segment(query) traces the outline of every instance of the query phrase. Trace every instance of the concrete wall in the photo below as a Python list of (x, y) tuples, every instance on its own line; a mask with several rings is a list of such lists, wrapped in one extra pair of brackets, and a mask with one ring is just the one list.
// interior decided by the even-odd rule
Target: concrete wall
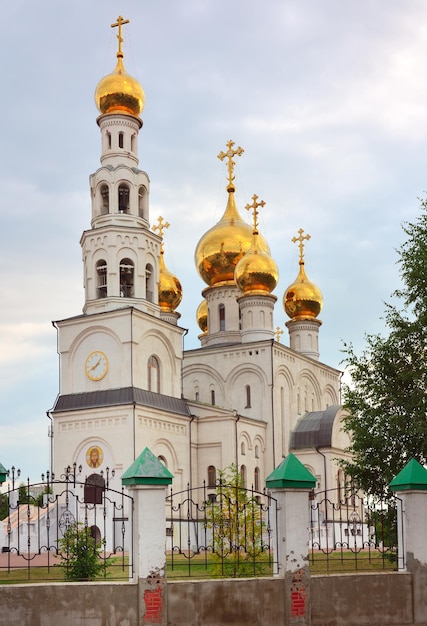
[(2, 585), (0, 595), (0, 626), (138, 626), (138, 585), (127, 583), (54, 583), (46, 584)]
[[(50, 584), (2, 585), (0, 593), (0, 626), (137, 626), (157, 622), (144, 619), (144, 608), (140, 612), (144, 590), (136, 583), (58, 583)], [(188, 580), (167, 582), (168, 626), (286, 626), (284, 599), (284, 580), (276, 578), (194, 581)], [(411, 573), (391, 573), (315, 576), (311, 578), (312, 626), (401, 626), (413, 624), (413, 594)]]
[(311, 626), (386, 626), (402, 626), (413, 623), (413, 603), (412, 574), (403, 572), (377, 573), (341, 574), (325, 576), (311, 576), (311, 597), (312, 615)]

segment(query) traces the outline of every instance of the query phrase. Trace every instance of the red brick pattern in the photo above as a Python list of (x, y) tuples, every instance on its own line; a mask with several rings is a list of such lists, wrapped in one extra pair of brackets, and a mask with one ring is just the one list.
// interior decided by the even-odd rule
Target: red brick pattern
[(144, 593), (144, 600), (146, 609), (143, 621), (143, 624), (162, 624), (162, 618), (163, 604), (162, 589), (158, 588), (152, 591), (147, 589)]
[(292, 581), (291, 590), (291, 618), (294, 617), (305, 616), (306, 594), (306, 590), (302, 581), (304, 570), (302, 569), (294, 573)]

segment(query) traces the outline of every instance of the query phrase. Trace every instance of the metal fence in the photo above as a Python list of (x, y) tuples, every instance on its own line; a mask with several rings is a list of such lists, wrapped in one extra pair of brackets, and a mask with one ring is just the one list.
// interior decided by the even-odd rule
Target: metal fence
[(168, 577), (251, 577), (272, 575), (277, 569), (277, 520), (277, 501), (266, 493), (227, 484), (220, 480), (213, 485), (191, 488), (175, 493), (171, 490), (170, 495), (166, 498), (167, 512), (167, 565)]
[[(47, 581), (91, 578), (88, 564), (91, 557), (96, 554), (92, 562), (96, 564), (97, 579), (127, 579), (132, 576), (133, 562), (132, 527), (133, 499), (122, 491), (110, 489), (108, 471), (106, 477), (96, 473), (87, 477), (84, 482), (77, 480), (75, 467), (68, 467), (58, 481), (47, 473), (40, 483), (16, 485), (14, 473), (7, 492), (0, 496), (0, 507), (2, 514), (0, 524), (0, 582), (17, 582), (27, 580)], [(77, 570), (73, 568), (77, 558), (82, 566), (80, 578)]]
[(310, 503), (310, 527), (309, 531), (310, 553), (310, 564), (312, 573), (352, 571), (365, 571), (385, 569), (390, 570), (403, 568), (403, 545), (398, 551), (398, 530), (397, 519), (402, 513), (399, 499), (391, 496), (384, 500), (362, 494), (349, 485), (344, 488), (312, 493)]

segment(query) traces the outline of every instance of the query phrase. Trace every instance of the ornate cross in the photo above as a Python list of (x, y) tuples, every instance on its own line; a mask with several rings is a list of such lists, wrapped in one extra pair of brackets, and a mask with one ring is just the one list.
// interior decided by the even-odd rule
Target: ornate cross
[(274, 334), (275, 334), (276, 341), (279, 343), (281, 339), (281, 335), (285, 332), (278, 326), (277, 326)]
[(239, 147), (235, 149), (232, 147), (236, 144), (230, 139), (226, 144), (228, 150), (225, 152), (221, 151), (217, 156), (222, 162), (226, 158), (228, 158), (227, 169), (228, 167), (228, 183), (231, 184), (234, 179), (234, 171), (235, 161), (233, 161), (233, 157), (237, 155), (237, 156), (241, 156), (245, 149)]
[(253, 217), (253, 223), (254, 231), (258, 232), (258, 216), (259, 214), (258, 207), (264, 207), (265, 205), (265, 201), (261, 200), (260, 202), (257, 202), (258, 198), (259, 197), (255, 194), (252, 196), (253, 202), (252, 204), (246, 204), (245, 209), (249, 211), (253, 209), (252, 213)]
[(304, 257), (304, 246), (303, 241), (306, 240), (308, 241), (311, 237), (309, 234), (303, 235), (304, 231), (301, 227), (298, 232), (299, 236), (297, 237), (293, 237), (291, 242), (295, 243), (299, 240), (299, 248), (300, 262), (302, 262)]
[(111, 25), (112, 28), (118, 27), (118, 32), (117, 36), (118, 42), (118, 56), (123, 54), (122, 51), (122, 44), (124, 40), (122, 37), (122, 25), (127, 24), (131, 21), (130, 20), (126, 20), (121, 16), (119, 16), (116, 23), (112, 24)]
[(157, 226), (156, 224), (151, 227), (154, 232), (158, 231), (158, 235), (163, 239), (164, 231), (165, 229), (169, 228), (170, 224), (168, 222), (164, 222), (164, 218), (161, 216), (158, 217), (158, 222)]

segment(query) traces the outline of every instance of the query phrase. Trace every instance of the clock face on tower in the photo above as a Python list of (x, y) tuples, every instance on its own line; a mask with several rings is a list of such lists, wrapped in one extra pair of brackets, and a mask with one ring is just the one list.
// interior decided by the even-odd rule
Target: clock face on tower
[(108, 360), (106, 354), (99, 350), (97, 350), (90, 353), (86, 359), (85, 364), (85, 372), (88, 377), (92, 380), (97, 381), (102, 379), (106, 374), (108, 370)]

